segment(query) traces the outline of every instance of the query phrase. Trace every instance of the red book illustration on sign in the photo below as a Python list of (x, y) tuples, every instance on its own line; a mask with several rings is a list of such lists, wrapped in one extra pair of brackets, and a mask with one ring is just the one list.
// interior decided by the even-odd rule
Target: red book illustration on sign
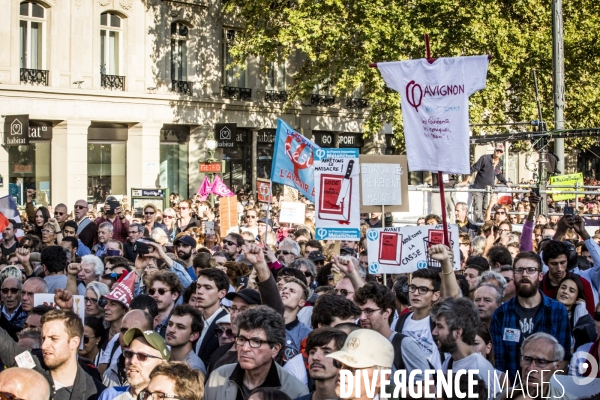
[(318, 209), (320, 219), (340, 221), (350, 221), (350, 210), (352, 187), (352, 178), (350, 178), (354, 162), (354, 160), (350, 160), (347, 167), (346, 172), (344, 176), (328, 174), (321, 175), (320, 180), (320, 195)]
[(381, 232), (380, 236), (379, 251), (379, 263), (384, 264), (399, 265), (401, 260), (402, 246), (402, 235), (395, 232)]
[[(428, 231), (428, 247), (435, 244), (443, 244), (444, 242), (443, 230), (435, 230), (433, 229)], [(449, 231), (449, 243), (452, 243), (451, 233)]]

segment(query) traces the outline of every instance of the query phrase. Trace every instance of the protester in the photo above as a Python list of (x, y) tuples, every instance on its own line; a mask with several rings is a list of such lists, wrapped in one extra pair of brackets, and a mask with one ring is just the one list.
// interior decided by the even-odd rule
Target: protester
[(202, 313), (197, 309), (189, 305), (182, 304), (177, 306), (173, 309), (168, 321), (166, 332), (165, 341), (170, 348), (172, 361), (180, 361), (185, 363), (194, 369), (199, 370), (206, 376), (206, 367), (202, 361), (196, 354), (193, 347), (193, 343), (197, 341), (203, 330), (203, 326)]
[(150, 380), (146, 389), (140, 393), (139, 400), (145, 400), (166, 398), (192, 400), (204, 400), (204, 378), (200, 372), (189, 367), (187, 364), (179, 362), (160, 363), (153, 369), (149, 376)]
[(44, 376), (38, 372), (34, 370), (26, 368), (13, 367), (5, 370), (0, 373), (0, 393), (3, 393), (7, 400), (14, 399), (25, 399), (50, 400), (50, 385)]

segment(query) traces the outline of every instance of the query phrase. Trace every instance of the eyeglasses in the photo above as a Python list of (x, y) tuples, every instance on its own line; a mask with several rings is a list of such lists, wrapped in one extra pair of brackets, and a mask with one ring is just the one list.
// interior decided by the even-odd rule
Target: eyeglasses
[(25, 296), (29, 297), (33, 297), (35, 294), (35, 292), (30, 292), (22, 291), (22, 296), (25, 297)]
[(595, 321), (599, 321), (600, 323), (600, 312), (594, 312), (593, 317)]
[(257, 338), (247, 338), (243, 336), (239, 335), (235, 338), (236, 345), (242, 347), (248, 342), (251, 348), (258, 348), (262, 346), (264, 344), (270, 344), (270, 342), (268, 341)]
[(497, 211), (496, 214), (500, 214), (503, 215), (507, 213), (504, 211)]
[(17, 293), (21, 292), (21, 289), (15, 288), (2, 288), (1, 291), (3, 295), (7, 295), (9, 292), (14, 295), (19, 294)]
[(328, 281), (333, 281), (334, 279), (334, 275), (328, 275), (327, 278)]
[(256, 243), (256, 240), (245, 240), (244, 242), (247, 244), (252, 244)]
[(436, 291), (434, 290), (424, 286), (418, 287), (414, 285), (410, 285), (408, 286), (408, 290), (410, 293), (414, 293), (418, 291), (419, 294), (424, 295), (428, 293), (429, 291), (434, 292)]
[(145, 211), (144, 214), (147, 215), (153, 215), (156, 213), (153, 211)]
[(539, 271), (539, 269), (534, 267), (529, 267), (527, 268), (515, 268), (514, 270), (514, 274), (517, 275), (521, 275), (525, 273), (529, 274), (527, 275), (532, 275)]
[(7, 392), (0, 392), (0, 400), (25, 400), (21, 398), (19, 398), (11, 393)]
[(158, 293), (158, 294), (162, 296), (163, 295), (166, 293), (171, 291), (172, 290), (161, 288), (159, 288), (157, 289), (152, 288), (148, 290), (148, 292), (152, 297), (157, 291)]
[(55, 234), (56, 232), (54, 230), (42, 229), (41, 231), (42, 233), (51, 234)]
[(528, 356), (522, 355), (521, 358), (521, 362), (524, 366), (528, 366), (532, 364), (533, 361), (536, 365), (541, 368), (544, 368), (550, 363), (556, 362), (553, 360), (548, 360), (539, 358), (535, 358)]
[(234, 335), (232, 329), (228, 328), (230, 329), (215, 328), (214, 331), (217, 337), (219, 337), (223, 335), (224, 334), (228, 337), (233, 337)]
[(235, 242), (224, 239), (223, 238), (222, 243), (223, 245), (236, 246), (237, 246), (237, 243)]
[(21, 244), (19, 244), (18, 247), (19, 248), (31, 249), (32, 247), (31, 245)]
[(354, 294), (356, 292), (352, 291), (349, 291), (345, 289), (335, 289), (335, 293), (342, 296), (346, 297), (350, 294)]
[(497, 232), (500, 233), (511, 232), (507, 229), (498, 229)]
[(176, 217), (169, 215), (164, 215), (163, 213), (163, 218), (168, 219), (172, 219)]
[(124, 349), (123, 354), (125, 358), (130, 360), (133, 358), (134, 354), (140, 362), (144, 362), (149, 358), (162, 359), (161, 357), (153, 356), (145, 353), (141, 353), (135, 352), (129, 350), (125, 350)]
[(379, 311), (382, 309), (372, 309), (366, 308), (368, 309), (361, 310), (361, 314), (363, 313), (368, 317), (372, 316), (375, 311)]
[(258, 217), (255, 215), (247, 215), (246, 217), (248, 218), (255, 219)]
[(85, 303), (96, 304), (98, 303), (98, 299), (88, 298), (90, 297), (84, 297), (84, 301)]
[(77, 209), (86, 209), (89, 207), (80, 205), (75, 205), (74, 208)]
[(65, 214), (66, 213), (60, 212), (56, 212), (55, 210), (54, 215), (56, 215), (61, 216)]
[(139, 397), (140, 400), (162, 400), (166, 399), (187, 400), (184, 398), (170, 393), (154, 392), (151, 393), (146, 390), (140, 392)]
[(84, 344), (88, 344), (91, 339), (95, 338), (95, 336), (90, 337), (85, 335), (84, 334), (83, 339)]
[(279, 250), (274, 254), (277, 256), (281, 254), (285, 255), (286, 256), (294, 253), (291, 252), (286, 250)]

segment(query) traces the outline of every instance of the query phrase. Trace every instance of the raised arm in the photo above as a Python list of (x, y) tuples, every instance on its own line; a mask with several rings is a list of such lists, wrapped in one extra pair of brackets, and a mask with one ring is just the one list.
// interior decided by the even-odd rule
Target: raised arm
[(441, 282), (441, 291), (442, 297), (453, 297), (455, 298), (460, 297), (460, 292), (454, 271), (453, 258), (453, 254), (447, 246), (440, 244), (431, 246), (428, 251), (429, 256), (435, 260), (440, 261), (442, 267)]
[(541, 199), (541, 197), (536, 194), (532, 192), (529, 197), (530, 209), (522, 230), (519, 249), (520, 252), (533, 251), (533, 244), (532, 239), (533, 235), (533, 231), (535, 224), (536, 209)]

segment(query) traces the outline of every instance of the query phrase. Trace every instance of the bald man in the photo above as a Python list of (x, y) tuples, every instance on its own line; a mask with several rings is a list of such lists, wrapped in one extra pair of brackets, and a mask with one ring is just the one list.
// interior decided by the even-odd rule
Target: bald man
[(37, 371), (30, 369), (14, 367), (13, 368), (9, 368), (0, 373), (0, 392), (10, 393), (18, 398), (27, 399), (50, 400), (50, 388), (47, 379)]

